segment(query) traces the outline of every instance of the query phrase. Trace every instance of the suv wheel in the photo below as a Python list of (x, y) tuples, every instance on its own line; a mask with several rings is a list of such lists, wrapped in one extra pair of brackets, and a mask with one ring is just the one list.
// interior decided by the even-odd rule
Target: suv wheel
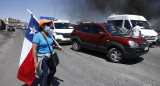
[(81, 49), (79, 43), (76, 41), (74, 41), (73, 40), (72, 45), (73, 50), (78, 51)]
[(108, 56), (109, 60), (116, 63), (122, 62), (124, 60), (123, 55), (123, 54), (119, 49), (115, 48), (111, 48), (109, 51)]

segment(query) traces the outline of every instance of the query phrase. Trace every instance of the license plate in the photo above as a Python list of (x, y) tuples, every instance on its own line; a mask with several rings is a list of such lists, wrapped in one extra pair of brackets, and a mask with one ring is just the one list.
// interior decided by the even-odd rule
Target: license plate
[(66, 40), (70, 40), (70, 38), (66, 38)]
[(144, 49), (145, 51), (149, 49), (149, 47), (145, 47)]

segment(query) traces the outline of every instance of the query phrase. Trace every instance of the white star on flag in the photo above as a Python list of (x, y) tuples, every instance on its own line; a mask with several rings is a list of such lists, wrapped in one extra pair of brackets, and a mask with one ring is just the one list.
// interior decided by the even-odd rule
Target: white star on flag
[(30, 33), (28, 34), (35, 34), (37, 31), (34, 26), (33, 28), (29, 27), (30, 29)]

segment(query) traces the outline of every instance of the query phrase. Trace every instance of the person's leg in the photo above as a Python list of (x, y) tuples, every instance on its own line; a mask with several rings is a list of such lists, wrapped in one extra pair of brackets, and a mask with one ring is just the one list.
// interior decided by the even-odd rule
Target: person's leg
[(50, 73), (49, 76), (51, 80), (54, 76), (56, 72), (56, 68), (52, 68), (51, 70), (50, 68)]
[(50, 62), (48, 62), (49, 67), (50, 71), (49, 76), (48, 74), (48, 79), (49, 83), (51, 83), (54, 76), (56, 72), (56, 68), (52, 68), (54, 67), (50, 65), (49, 66)]
[(54, 69), (50, 69), (50, 72), (48, 76), (48, 83), (52, 84), (53, 85), (55, 84), (53, 83), (55, 79), (54, 80), (54, 76), (56, 72), (56, 68), (52, 68)]
[(47, 82), (48, 80), (48, 68), (49, 68), (46, 61), (44, 60), (42, 60), (42, 71), (43, 69), (42, 78), (42, 86), (48, 86)]

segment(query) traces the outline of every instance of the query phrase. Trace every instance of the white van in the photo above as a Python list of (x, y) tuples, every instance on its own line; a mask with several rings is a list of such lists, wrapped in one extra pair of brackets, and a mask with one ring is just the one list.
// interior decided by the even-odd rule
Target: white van
[(58, 41), (56, 42), (63, 43), (70, 42), (70, 35), (73, 30), (73, 28), (68, 20), (56, 20), (54, 21), (53, 22), (53, 26), (50, 30), (50, 33), (52, 36), (53, 37)]
[(114, 15), (116, 14), (109, 16), (107, 20), (107, 23), (116, 25), (117, 26), (121, 28), (124, 32), (128, 33), (128, 32), (131, 28), (132, 27), (132, 23), (134, 22), (141, 27), (141, 31), (142, 37), (146, 38), (149, 43), (153, 43), (157, 41), (158, 39), (158, 33), (152, 29), (150, 25), (146, 19), (142, 16), (138, 15), (130, 15), (126, 14), (122, 15)]

